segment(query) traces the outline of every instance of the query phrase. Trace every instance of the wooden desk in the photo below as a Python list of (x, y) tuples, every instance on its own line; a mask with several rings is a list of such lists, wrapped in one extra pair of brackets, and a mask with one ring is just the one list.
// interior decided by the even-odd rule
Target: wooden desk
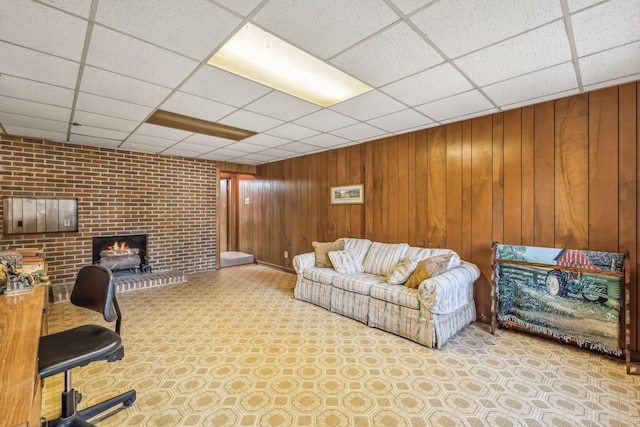
[(47, 295), (47, 286), (34, 287), (30, 292), (10, 295), (0, 295), (0, 401), (2, 424), (11, 427), (36, 427), (40, 425), (41, 401), (41, 383), (37, 366), (39, 338), (41, 333), (44, 306)]

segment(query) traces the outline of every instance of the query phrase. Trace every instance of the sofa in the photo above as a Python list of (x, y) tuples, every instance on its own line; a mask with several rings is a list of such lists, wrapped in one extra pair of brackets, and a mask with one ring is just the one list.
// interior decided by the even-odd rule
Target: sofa
[(296, 255), (292, 261), (297, 275), (294, 297), (363, 323), (369, 326), (386, 331), (432, 348), (441, 348), (450, 338), (476, 318), (473, 290), (474, 282), (481, 276), (477, 265), (460, 260), (458, 254), (449, 249), (411, 247), (405, 243), (391, 244), (371, 241), (366, 239), (343, 238), (332, 242), (322, 243), (314, 242), (314, 252)]

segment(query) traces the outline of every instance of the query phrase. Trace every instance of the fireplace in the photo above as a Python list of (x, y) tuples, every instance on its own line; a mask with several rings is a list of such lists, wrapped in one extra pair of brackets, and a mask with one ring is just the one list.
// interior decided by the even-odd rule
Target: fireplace
[(114, 271), (128, 271), (135, 273), (140, 271), (147, 272), (151, 271), (147, 254), (147, 234), (141, 234), (139, 235), (119, 235), (93, 238), (93, 263), (102, 265)]

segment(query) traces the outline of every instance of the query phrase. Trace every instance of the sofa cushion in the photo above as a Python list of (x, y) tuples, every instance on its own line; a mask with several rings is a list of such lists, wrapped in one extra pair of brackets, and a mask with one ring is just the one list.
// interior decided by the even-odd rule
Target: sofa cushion
[(447, 270), (449, 270), (460, 265), (461, 261), (459, 255), (454, 251), (450, 249), (438, 248), (432, 248), (410, 247), (405, 255), (415, 257), (419, 260), (421, 260), (439, 255), (452, 254)]
[(410, 288), (417, 288), (421, 282), (432, 277), (434, 277), (448, 270), (448, 266), (452, 256), (452, 254), (447, 254), (445, 255), (439, 255), (425, 259), (419, 262), (417, 267), (405, 285)]
[(409, 248), (409, 245), (405, 243), (397, 244), (388, 244), (376, 242), (373, 242), (370, 247), (363, 263), (364, 271), (376, 275), (387, 276), (390, 270), (402, 259)]
[(372, 243), (371, 241), (366, 239), (352, 238), (343, 238), (338, 240), (344, 241), (344, 249), (349, 251), (353, 253), (359, 261), (361, 263), (363, 263), (368, 250)]
[(371, 298), (385, 301), (393, 304), (415, 309), (420, 309), (420, 301), (418, 297), (418, 290), (414, 288), (410, 288), (405, 286), (396, 286), (385, 284), (380, 284), (370, 287), (370, 294)]
[(315, 254), (315, 267), (322, 268), (332, 268), (331, 262), (328, 256), (328, 252), (333, 251), (344, 250), (344, 241), (339, 240), (334, 242), (312, 242)]
[(365, 270), (362, 264), (356, 257), (353, 253), (347, 250), (343, 250), (341, 251), (332, 251), (328, 253), (329, 258), (333, 266), (334, 270), (339, 273), (346, 274), (362, 273)]
[(387, 282), (392, 285), (399, 285), (405, 283), (415, 270), (419, 262), (417, 258), (406, 256), (398, 262), (390, 271), (387, 275)]
[(323, 268), (311, 267), (304, 270), (302, 274), (304, 279), (308, 279), (312, 281), (321, 283), (327, 285), (332, 285), (334, 276), (340, 274), (333, 269)]
[(367, 273), (355, 273), (357, 274), (341, 275), (342, 274), (336, 275), (333, 279), (333, 287), (345, 290), (351, 292), (365, 295), (369, 295), (369, 290), (373, 285), (380, 284), (386, 284), (385, 279), (386, 278)]

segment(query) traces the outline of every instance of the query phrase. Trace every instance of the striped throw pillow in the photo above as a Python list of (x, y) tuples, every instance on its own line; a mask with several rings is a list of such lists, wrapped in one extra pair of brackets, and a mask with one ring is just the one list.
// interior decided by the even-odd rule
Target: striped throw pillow
[(364, 270), (364, 268), (360, 262), (350, 251), (343, 250), (341, 251), (330, 251), (328, 254), (334, 269), (339, 273), (347, 274), (362, 273)]
[(398, 262), (389, 272), (387, 276), (387, 283), (394, 285), (399, 285), (405, 283), (413, 273), (418, 265), (419, 261), (417, 258), (407, 256)]

